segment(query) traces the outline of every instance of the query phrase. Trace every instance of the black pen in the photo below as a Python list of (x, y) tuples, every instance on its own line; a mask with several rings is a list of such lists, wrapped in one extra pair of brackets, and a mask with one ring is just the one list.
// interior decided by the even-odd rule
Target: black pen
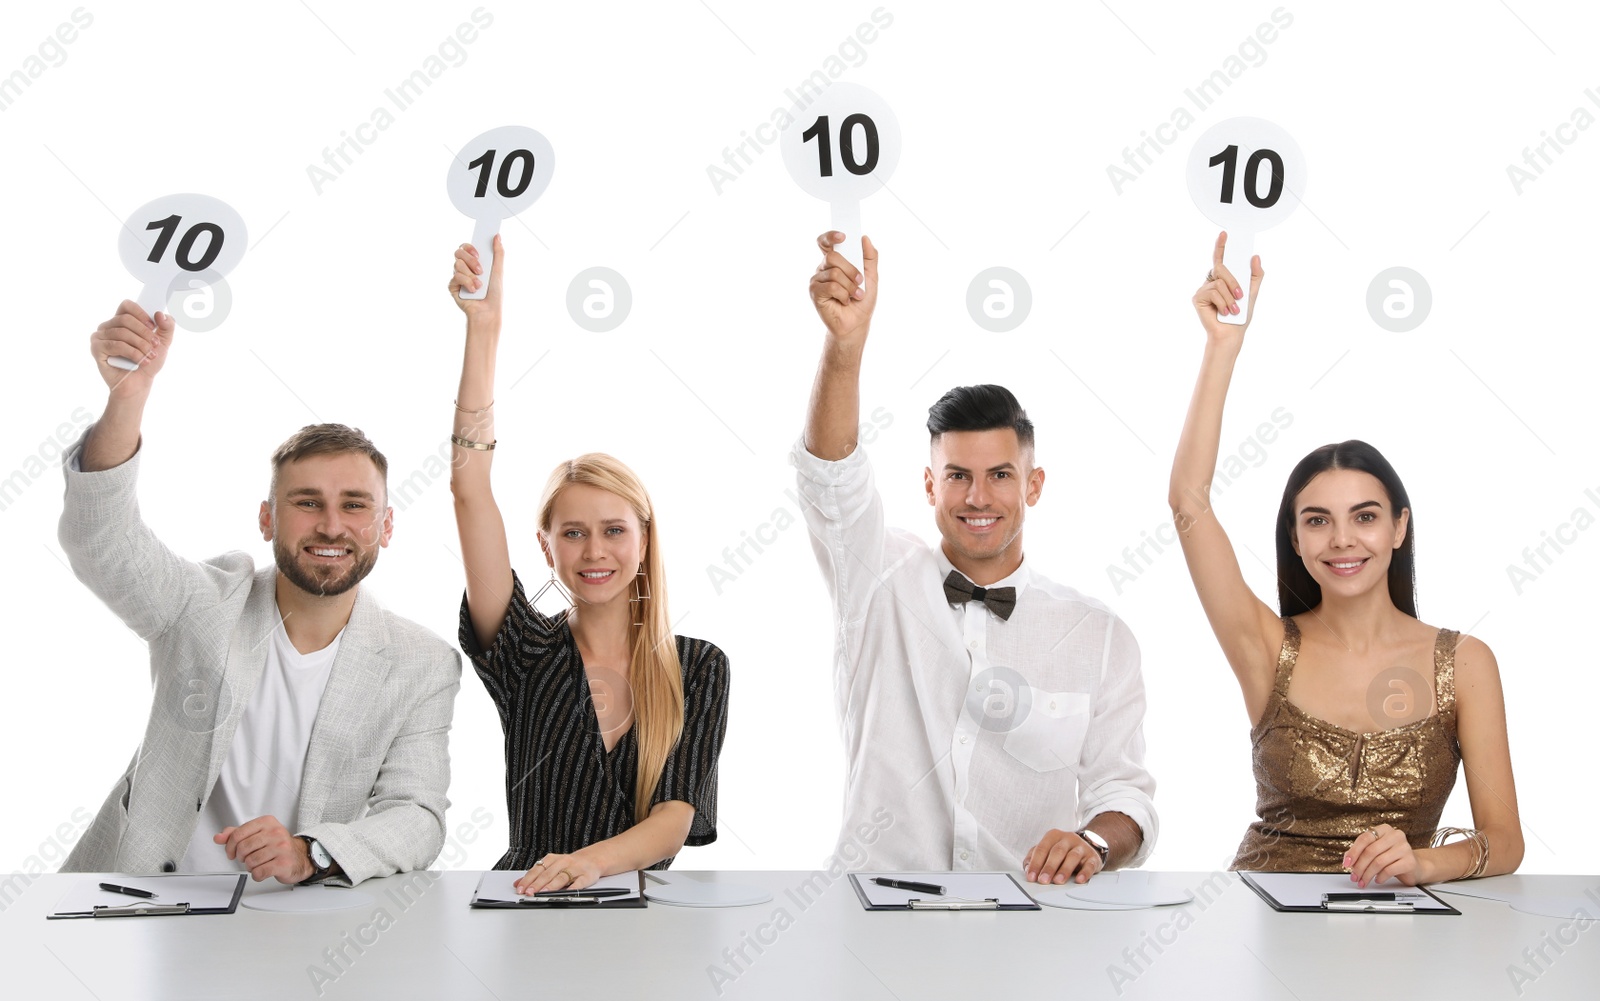
[(941, 896), (945, 895), (945, 888), (942, 886), (923, 882), (899, 880), (881, 877), (873, 877), (873, 882), (881, 886), (917, 892), (929, 893)]
[(600, 888), (598, 889), (563, 890), (553, 890), (537, 891), (533, 896), (537, 898), (550, 897), (565, 897), (600, 898), (627, 895), (633, 891), (621, 888)]
[(117, 893), (142, 898), (153, 899), (157, 896), (152, 892), (136, 888), (101, 882), (98, 887), (104, 891)]

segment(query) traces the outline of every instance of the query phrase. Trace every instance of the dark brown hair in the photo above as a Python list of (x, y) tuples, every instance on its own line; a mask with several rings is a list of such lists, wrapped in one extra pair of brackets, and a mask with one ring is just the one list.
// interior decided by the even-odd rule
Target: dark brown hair
[(303, 427), (292, 435), (275, 450), (271, 458), (272, 470), (268, 501), (275, 500), (278, 474), (286, 463), (314, 456), (350, 453), (357, 453), (367, 456), (377, 468), (387, 490), (387, 459), (361, 430), (340, 424), (320, 424)]
[[(1294, 506), (1300, 493), (1314, 477), (1325, 471), (1337, 469), (1357, 470), (1374, 476), (1387, 492), (1394, 519), (1411, 507), (1408, 494), (1393, 467), (1377, 449), (1362, 440), (1350, 440), (1322, 446), (1304, 457), (1291, 472), (1279, 509), (1275, 541), (1277, 553), (1278, 583), (1280, 614), (1285, 617), (1301, 614), (1318, 606), (1322, 599), (1321, 589), (1294, 548), (1296, 518)], [(1411, 512), (1402, 544), (1392, 555), (1388, 570), (1387, 584), (1391, 600), (1400, 611), (1417, 619), (1415, 571), (1415, 515)]]

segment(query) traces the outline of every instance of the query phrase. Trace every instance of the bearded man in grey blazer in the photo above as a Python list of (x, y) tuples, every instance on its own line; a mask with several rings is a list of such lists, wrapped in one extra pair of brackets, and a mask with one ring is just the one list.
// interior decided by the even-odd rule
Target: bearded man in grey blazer
[[(91, 351), (109, 390), (106, 411), (64, 458), (66, 490), (59, 537), (77, 576), (150, 646), (154, 699), (142, 744), (62, 868), (65, 872), (249, 871), (254, 879), (353, 885), (369, 878), (426, 867), (442, 849), (449, 774), (447, 739), (460, 675), (459, 653), (432, 632), (383, 610), (360, 585), (393, 532), (384, 458), (361, 432), (339, 425), (315, 425), (296, 433), (273, 455), (272, 488), (258, 515), (261, 535), (273, 544), (276, 566), (257, 570), (247, 553), (232, 552), (198, 563), (181, 558), (160, 542), (140, 518), (135, 491), (144, 405), (173, 341), (173, 318), (127, 301), (91, 335)], [(132, 372), (110, 365), (113, 356), (138, 364)]]

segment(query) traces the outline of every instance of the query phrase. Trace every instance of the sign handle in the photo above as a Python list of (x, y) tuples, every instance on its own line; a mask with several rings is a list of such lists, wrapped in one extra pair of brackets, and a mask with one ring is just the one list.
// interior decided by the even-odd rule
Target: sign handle
[[(153, 282), (144, 286), (135, 301), (153, 320), (157, 311), (166, 311), (169, 296), (163, 295), (161, 282)], [(111, 356), (106, 360), (110, 366), (127, 371), (135, 371), (139, 367), (139, 363), (121, 356)]]
[(845, 240), (833, 248), (859, 269), (862, 265), (860, 243), (862, 234), (861, 225), (861, 204), (859, 200), (839, 201), (831, 203), (831, 228), (844, 234)]
[(1245, 298), (1236, 301), (1240, 308), (1239, 314), (1219, 313), (1220, 322), (1236, 325), (1244, 325), (1249, 319), (1250, 262), (1254, 254), (1253, 248), (1255, 233), (1243, 230), (1236, 232), (1230, 229), (1222, 263), (1239, 283), (1239, 287), (1245, 291)]
[(457, 292), (461, 300), (480, 300), (485, 298), (487, 294), (494, 261), (493, 246), (494, 237), (499, 233), (500, 220), (496, 218), (479, 218), (475, 222), (472, 245), (477, 251), (483, 269), (481, 277), (482, 285), (476, 289), (462, 288)]

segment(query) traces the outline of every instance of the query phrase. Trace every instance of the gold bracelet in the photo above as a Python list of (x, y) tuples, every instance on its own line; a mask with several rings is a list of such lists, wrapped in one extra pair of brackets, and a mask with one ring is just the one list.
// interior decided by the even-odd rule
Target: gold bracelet
[(1490, 857), (1490, 846), (1486, 835), (1481, 831), (1475, 831), (1475, 841), (1480, 849), (1480, 855), (1473, 869), (1466, 878), (1478, 878), (1484, 874)]
[(455, 409), (463, 413), (473, 414), (475, 417), (479, 417), (493, 407), (495, 401), (491, 399), (491, 403), (482, 408), (476, 410), (472, 410), (465, 408), (461, 408), (458, 401), (454, 401)]
[(455, 444), (468, 449), (483, 451), (487, 451), (492, 450), (496, 447), (497, 441), (486, 443), (474, 442), (453, 433), (449, 436)]
[(1459, 879), (1468, 879), (1481, 877), (1486, 869), (1489, 860), (1490, 848), (1486, 835), (1481, 830), (1446, 827), (1436, 830), (1432, 837), (1430, 847), (1441, 847), (1447, 837), (1459, 835), (1471, 841), (1474, 855), (1472, 864)]

